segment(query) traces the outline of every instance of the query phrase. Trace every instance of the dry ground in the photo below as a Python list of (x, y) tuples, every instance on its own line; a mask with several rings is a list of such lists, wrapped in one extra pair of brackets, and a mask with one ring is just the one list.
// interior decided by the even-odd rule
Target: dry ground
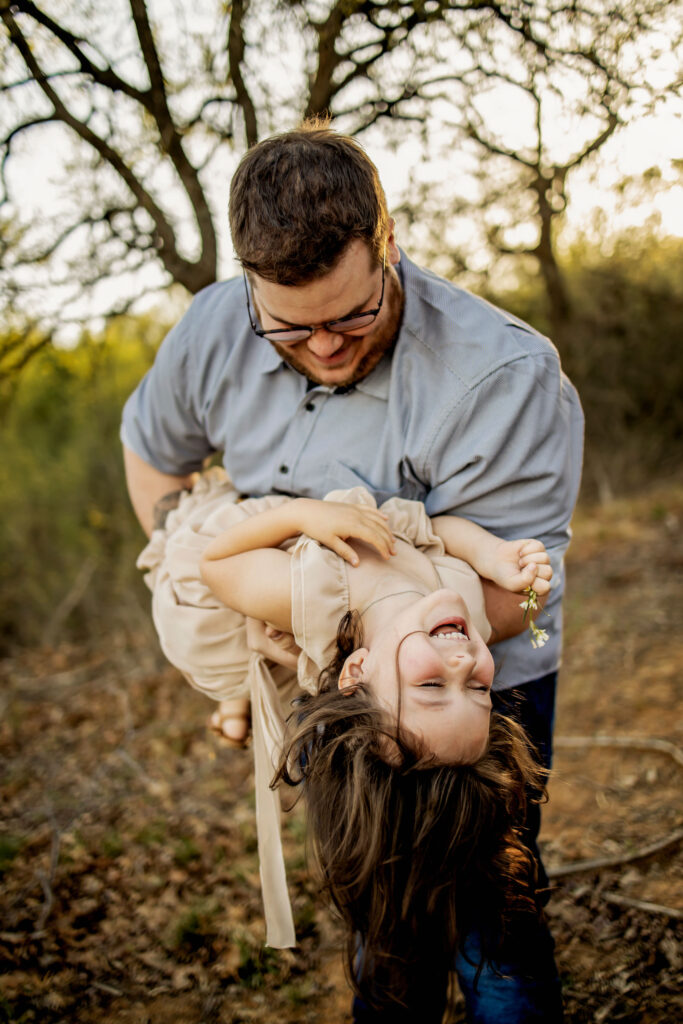
[[(286, 845), (300, 946), (295, 956), (263, 949), (249, 755), (220, 748), (205, 731), (207, 704), (163, 664), (144, 625), (136, 635), (103, 636), (96, 646), (24, 653), (1, 664), (0, 825), (0, 1023), (231, 1024), (250, 1021), (340, 1024), (348, 1018), (349, 995), (340, 964), (338, 931), (322, 908), (305, 869), (302, 816), (295, 812), (286, 825)], [(543, 832), (547, 864), (557, 871), (579, 860), (613, 858), (623, 863), (558, 877), (550, 907), (570, 1024), (595, 1021), (670, 1024), (683, 1019), (680, 936), (683, 910), (681, 767), (664, 748), (558, 744)], [(659, 739), (683, 749), (680, 678), (683, 659), (681, 629), (683, 488), (669, 487), (578, 514), (570, 565), (566, 653), (557, 726), (557, 736)], [(642, 850), (668, 841), (665, 847), (642, 857)], [(450, 1019), (463, 1020), (457, 1000)]]

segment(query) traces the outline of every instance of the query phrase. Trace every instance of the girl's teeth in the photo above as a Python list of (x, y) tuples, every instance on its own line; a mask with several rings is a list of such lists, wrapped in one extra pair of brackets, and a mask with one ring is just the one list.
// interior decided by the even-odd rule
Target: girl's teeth
[(437, 638), (446, 639), (454, 639), (463, 640), (467, 637), (461, 632), (449, 631), (451, 632), (440, 632), (433, 635)]

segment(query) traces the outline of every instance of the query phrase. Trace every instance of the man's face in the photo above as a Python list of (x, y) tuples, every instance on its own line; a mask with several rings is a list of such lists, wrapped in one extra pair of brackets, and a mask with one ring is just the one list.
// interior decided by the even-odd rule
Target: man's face
[[(252, 291), (258, 319), (263, 330), (283, 328), (293, 325), (317, 325), (334, 321), (353, 313), (377, 307), (381, 295), (382, 267), (373, 263), (367, 243), (356, 239), (351, 242), (332, 271), (323, 277), (300, 286), (283, 286), (251, 274)], [(331, 386), (347, 386), (367, 376), (393, 344), (399, 328), (403, 305), (403, 293), (393, 266), (399, 262), (400, 255), (392, 234), (387, 241), (384, 301), (378, 317), (369, 327), (349, 333), (334, 333), (320, 326), (306, 341), (288, 345), (270, 341), (283, 359), (298, 372), (316, 383)]]

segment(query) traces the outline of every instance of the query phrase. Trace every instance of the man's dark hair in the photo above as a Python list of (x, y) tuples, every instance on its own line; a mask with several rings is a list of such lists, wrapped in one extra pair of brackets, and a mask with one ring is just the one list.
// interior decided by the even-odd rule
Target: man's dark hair
[(229, 208), (232, 237), (236, 253), (244, 268), (270, 281), (285, 285), (304, 284), (331, 271), (350, 242), (356, 238), (367, 242), (373, 260), (380, 264), (387, 233), (388, 217), (385, 197), (376, 168), (360, 145), (352, 138), (336, 133), (321, 119), (311, 119), (294, 130), (267, 139), (251, 148), (242, 159), (232, 180)]

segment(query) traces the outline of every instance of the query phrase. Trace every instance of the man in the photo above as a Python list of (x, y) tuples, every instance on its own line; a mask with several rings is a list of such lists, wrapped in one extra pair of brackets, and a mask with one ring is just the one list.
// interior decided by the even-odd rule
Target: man
[[(514, 710), (549, 763), (556, 677), (561, 637), (562, 562), (580, 476), (583, 421), (577, 394), (563, 375), (553, 346), (522, 322), (411, 263), (399, 249), (375, 167), (357, 143), (314, 123), (258, 144), (244, 156), (231, 185), (230, 227), (244, 276), (205, 288), (161, 347), (155, 365), (126, 404), (122, 429), (128, 484), (134, 507), (147, 533), (153, 528), (155, 502), (191, 483), (192, 475), (210, 453), (221, 450), (227, 471), (239, 492), (253, 496), (276, 492), (320, 498), (331, 489), (363, 484), (381, 501), (393, 495), (423, 501), (429, 515), (458, 513), (505, 537), (539, 536), (550, 551), (556, 583), (546, 607), (549, 642), (533, 651), (525, 634), (496, 646), (498, 699)], [(472, 1022), (558, 1021), (562, 1013), (550, 939), (544, 928), (524, 928), (495, 969), (485, 967), (478, 979), (479, 935), (469, 935), (456, 963)], [(440, 1021), (443, 994), (428, 1005), (422, 993), (405, 1020)], [(517, 596), (498, 596), (511, 623), (521, 615)], [(382, 1019), (357, 1000), (356, 1021)], [(528, 843), (535, 850), (538, 815), (529, 825)], [(512, 692), (525, 698), (518, 708), (511, 701)]]

